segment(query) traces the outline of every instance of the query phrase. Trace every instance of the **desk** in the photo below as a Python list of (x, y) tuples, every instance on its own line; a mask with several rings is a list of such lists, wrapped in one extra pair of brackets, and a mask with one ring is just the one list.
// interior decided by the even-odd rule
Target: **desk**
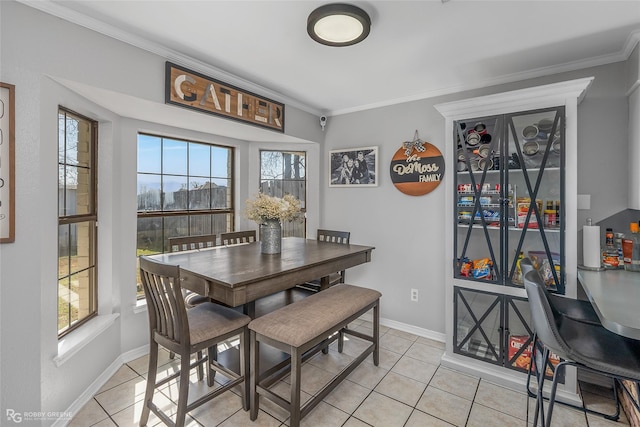
[(626, 337), (640, 340), (640, 294), (640, 273), (621, 270), (607, 270), (599, 272), (595, 271), (578, 270), (578, 278), (604, 327), (613, 332)]
[(261, 253), (259, 242), (229, 246), (222, 246), (194, 251), (178, 252), (154, 255), (150, 257), (158, 261), (181, 266), (182, 287), (233, 307), (245, 305), (245, 311), (252, 316), (254, 312), (254, 301), (262, 297), (294, 287), (298, 284), (322, 277), (321, 288), (326, 287), (328, 283), (328, 275), (370, 261), (373, 247), (350, 244), (337, 244), (291, 237), (282, 239), (282, 254), (267, 255)]

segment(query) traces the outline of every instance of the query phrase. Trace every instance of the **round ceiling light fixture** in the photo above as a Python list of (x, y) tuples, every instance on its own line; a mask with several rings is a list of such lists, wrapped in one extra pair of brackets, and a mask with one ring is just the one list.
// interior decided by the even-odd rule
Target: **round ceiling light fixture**
[(307, 23), (307, 30), (310, 37), (319, 43), (330, 46), (339, 47), (353, 45), (360, 42), (366, 38), (370, 31), (371, 21), (369, 16), (365, 11), (358, 7), (352, 5), (340, 3), (329, 4), (324, 5), (316, 9), (309, 15)]

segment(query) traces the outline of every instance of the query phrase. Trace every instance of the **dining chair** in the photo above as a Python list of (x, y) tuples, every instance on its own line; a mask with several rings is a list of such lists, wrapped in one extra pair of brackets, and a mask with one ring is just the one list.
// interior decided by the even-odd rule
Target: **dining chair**
[(256, 240), (256, 230), (248, 230), (246, 231), (242, 231), (223, 233), (221, 235), (221, 245), (230, 245), (255, 242)]
[[(322, 229), (318, 229), (316, 239), (319, 242), (343, 244), (349, 244), (350, 236), (350, 232)], [(329, 275), (329, 287), (341, 283), (345, 283), (345, 270), (343, 270)], [(321, 283), (321, 279), (319, 278), (297, 286), (310, 290), (318, 292), (320, 289)]]
[[(531, 312), (533, 326), (538, 340), (542, 343), (544, 350), (542, 357), (545, 361), (551, 351), (562, 359), (555, 369), (553, 377), (545, 423), (543, 400), (543, 391), (545, 375), (539, 375), (535, 414), (533, 423), (536, 427), (539, 416), (543, 425), (550, 427), (560, 373), (568, 366), (574, 366), (579, 369), (609, 377), (614, 381), (614, 393), (616, 393), (616, 380), (624, 379), (634, 382), (640, 381), (640, 340), (631, 339), (609, 331), (600, 325), (578, 321), (563, 315), (551, 305), (545, 285), (536, 269), (524, 274), (524, 283)], [(605, 418), (617, 419), (619, 414), (619, 403), (616, 398), (617, 413)], [(583, 402), (583, 411), (595, 412), (587, 409)], [(630, 393), (622, 383), (623, 392)], [(638, 410), (640, 409), (637, 403), (631, 399)]]
[[(200, 235), (177, 237), (168, 238), (169, 253), (193, 250), (198, 250), (204, 248), (216, 246), (216, 237), (215, 233), (210, 235)], [(188, 290), (183, 289), (183, 295), (187, 309), (192, 308), (200, 304), (211, 301), (210, 298)], [(175, 355), (173, 352), (170, 352), (170, 359), (174, 359)]]
[[(215, 233), (210, 235), (199, 235), (168, 238), (169, 248), (170, 253), (191, 250), (196, 250), (216, 246), (216, 237)], [(199, 304), (206, 302), (210, 302), (210, 298), (187, 290), (183, 291), (187, 308), (192, 308)]]
[(191, 250), (196, 250), (216, 246), (216, 234), (211, 234), (209, 235), (198, 235), (178, 237), (173, 237), (168, 239), (169, 247), (169, 252), (173, 252)]
[[(179, 266), (161, 263), (142, 255), (140, 261), (140, 273), (148, 306), (150, 339), (149, 367), (143, 408), (139, 425), (145, 427), (151, 411), (158, 416), (165, 424), (180, 427), (184, 426), (187, 413), (237, 385), (242, 385), (242, 394), (243, 408), (248, 411), (248, 389), (249, 335), (247, 326), (251, 318), (230, 308), (209, 302), (187, 310), (183, 300)], [(231, 380), (188, 404), (190, 370), (208, 359), (200, 355), (205, 348), (211, 356), (213, 349), (220, 343), (239, 335), (240, 364), (239, 374), (223, 366), (211, 358), (207, 361), (208, 384), (212, 388), (215, 372), (219, 372)], [(179, 389), (175, 422), (153, 402), (154, 391), (178, 377)], [(180, 370), (168, 377), (156, 382), (159, 345), (181, 356)], [(199, 354), (197, 360), (191, 364), (191, 357), (194, 353)]]

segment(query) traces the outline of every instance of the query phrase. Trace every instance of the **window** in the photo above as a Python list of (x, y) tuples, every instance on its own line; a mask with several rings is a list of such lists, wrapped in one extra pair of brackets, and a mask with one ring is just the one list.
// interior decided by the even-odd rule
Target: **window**
[[(168, 238), (175, 237), (209, 234), (219, 234), (233, 230), (234, 209), (233, 196), (233, 148), (145, 134), (138, 134), (137, 223), (137, 256), (159, 253), (168, 251)], [(138, 277), (137, 295), (140, 299), (144, 294)]]
[[(273, 151), (260, 150), (260, 192), (271, 196), (282, 197), (286, 194), (290, 194), (297, 198), (301, 201), (302, 213), (306, 212), (306, 152)], [(306, 237), (306, 225), (304, 219), (282, 224), (284, 237)]]
[(59, 208), (58, 231), (58, 335), (62, 336), (97, 314), (96, 254), (97, 242), (97, 158), (96, 160), (98, 123), (63, 108), (59, 108), (59, 183), (58, 204)]

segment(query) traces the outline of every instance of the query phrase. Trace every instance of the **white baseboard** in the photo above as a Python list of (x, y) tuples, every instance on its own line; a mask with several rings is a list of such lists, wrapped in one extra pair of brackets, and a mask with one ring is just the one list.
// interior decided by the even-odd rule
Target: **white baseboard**
[[(104, 370), (102, 374), (95, 379), (91, 384), (70, 406), (65, 412), (75, 415), (78, 411), (82, 409), (115, 373), (126, 363), (143, 356), (149, 353), (149, 344), (145, 345), (122, 354), (118, 357)], [(64, 418), (66, 419), (59, 419), (52, 424), (52, 427), (64, 427), (72, 420)]]
[[(110, 378), (126, 363), (148, 354), (149, 350), (149, 345), (147, 344), (138, 348), (129, 351), (116, 358), (102, 374), (71, 404), (66, 413), (75, 414), (86, 405)], [(388, 327), (440, 342), (445, 342), (445, 334), (388, 319), (380, 318), (380, 324)], [(64, 427), (71, 421), (67, 419), (60, 419), (53, 423), (52, 427)], [(371, 315), (366, 314), (360, 318), (371, 322), (372, 318)]]
[(429, 339), (440, 342), (445, 343), (446, 339), (446, 335), (443, 333), (433, 331), (389, 319), (380, 318), (380, 324), (388, 327)]
[[(380, 318), (380, 324), (398, 330), (436, 341), (444, 343), (446, 342), (446, 334), (429, 330), (412, 325), (384, 318)], [(371, 322), (373, 318), (372, 312), (371, 311), (359, 317), (359, 319)]]

